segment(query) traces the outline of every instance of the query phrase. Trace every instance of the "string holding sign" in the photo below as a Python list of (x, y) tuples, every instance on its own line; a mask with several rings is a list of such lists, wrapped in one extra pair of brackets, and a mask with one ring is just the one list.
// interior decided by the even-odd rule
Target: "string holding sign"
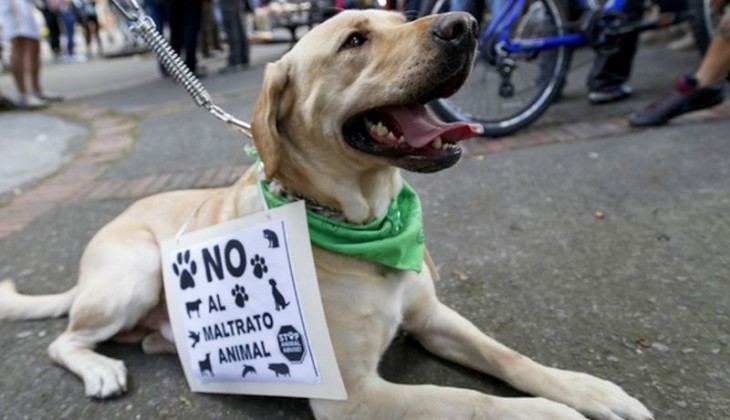
[(192, 97), (197, 105), (207, 110), (214, 116), (247, 137), (252, 138), (251, 125), (235, 117), (213, 103), (211, 96), (198, 79), (190, 70), (157, 29), (153, 20), (143, 12), (136, 0), (128, 0), (134, 10), (130, 11), (121, 6), (117, 0), (111, 0), (114, 5), (133, 25), (129, 28), (147, 43), (174, 80), (185, 88)]

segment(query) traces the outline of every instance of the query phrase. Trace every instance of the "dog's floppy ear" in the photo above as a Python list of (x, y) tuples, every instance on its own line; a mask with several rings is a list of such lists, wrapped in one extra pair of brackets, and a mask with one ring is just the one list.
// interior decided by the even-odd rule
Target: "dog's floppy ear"
[(268, 180), (272, 177), (278, 168), (280, 157), (279, 153), (280, 142), (277, 122), (281, 99), (284, 89), (289, 81), (288, 66), (282, 59), (276, 62), (268, 64), (266, 69), (262, 91), (255, 104), (252, 122), (252, 129), (255, 145), (264, 164), (265, 174)]

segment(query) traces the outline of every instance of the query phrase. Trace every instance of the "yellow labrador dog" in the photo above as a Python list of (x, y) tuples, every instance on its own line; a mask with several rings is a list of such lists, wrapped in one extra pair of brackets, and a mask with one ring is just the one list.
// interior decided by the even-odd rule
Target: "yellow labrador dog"
[[(432, 99), (451, 95), (461, 86), (473, 64), (477, 26), (468, 14), (456, 13), (427, 17), (409, 23), (399, 14), (380, 11), (344, 12), (313, 29), (286, 56), (268, 66), (262, 93), (256, 104), (253, 122), (254, 139), (265, 168), (265, 178), (276, 180), (285, 191), (336, 212), (350, 223), (363, 224), (385, 213), (403, 186), (399, 168), (420, 172), (438, 171), (454, 164), (461, 155), (457, 142), (480, 133), (479, 128), (468, 124), (444, 124), (429, 114), (423, 104)], [(437, 299), (434, 288), (435, 268), (426, 252), (419, 271), (405, 271), (314, 247), (314, 257), (326, 316), (338, 362), (349, 397), (346, 401), (311, 400), (311, 408), (318, 419), (360, 418), (365, 419), (407, 418), (422, 419), (472, 418), (499, 419), (649, 419), (653, 416), (642, 404), (614, 384), (585, 374), (545, 367), (491, 339)], [(93, 352), (95, 344), (112, 338), (141, 342), (145, 352), (175, 351), (162, 293), (159, 242), (173, 236), (192, 214), (191, 229), (202, 228), (261, 211), (255, 172), (250, 170), (230, 188), (168, 192), (140, 200), (94, 235), (82, 256), (78, 285), (58, 295), (30, 296), (18, 294), (9, 279), (0, 285), (0, 319), (27, 319), (70, 314), (69, 327), (48, 348), (51, 358), (83, 379), (87, 396), (106, 398), (126, 392), (127, 374), (123, 362)], [(435, 354), (496, 377), (538, 398), (500, 398), (469, 390), (426, 385), (405, 385), (386, 382), (377, 375), (378, 361), (400, 326)]]

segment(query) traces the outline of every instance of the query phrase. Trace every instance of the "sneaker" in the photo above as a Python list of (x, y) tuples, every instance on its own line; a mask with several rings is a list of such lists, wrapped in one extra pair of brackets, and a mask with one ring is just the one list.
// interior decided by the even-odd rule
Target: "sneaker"
[(44, 90), (42, 91), (37, 91), (33, 93), (33, 96), (42, 100), (49, 102), (55, 102), (62, 101), (64, 97), (60, 94), (55, 92)]
[(235, 64), (227, 64), (218, 71), (219, 74), (225, 74), (234, 73), (238, 71), (239, 71), (239, 66)]
[(680, 78), (676, 81), (674, 89), (670, 94), (659, 100), (650, 104), (631, 115), (628, 122), (634, 127), (657, 126), (665, 124), (675, 117), (682, 114), (714, 106), (720, 103), (724, 100), (724, 91), (722, 83), (708, 87), (698, 88), (696, 79), (692, 76), (685, 76)]
[(588, 95), (589, 102), (592, 104), (604, 104), (619, 101), (627, 98), (633, 95), (634, 89), (629, 85), (625, 83), (599, 91), (591, 91)]
[(36, 109), (48, 107), (48, 102), (33, 95), (27, 95), (27, 96), (19, 98), (16, 104), (18, 108), (25, 109)]

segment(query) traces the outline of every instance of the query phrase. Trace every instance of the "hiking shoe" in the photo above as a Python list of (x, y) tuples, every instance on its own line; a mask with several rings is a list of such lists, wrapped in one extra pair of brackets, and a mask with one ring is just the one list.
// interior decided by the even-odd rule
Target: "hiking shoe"
[(588, 95), (589, 102), (592, 104), (604, 104), (619, 101), (627, 98), (633, 95), (634, 90), (627, 82), (619, 85), (608, 88), (598, 91), (591, 91)]
[(692, 76), (679, 77), (675, 84), (674, 90), (668, 95), (663, 98), (652, 103), (636, 112), (629, 117), (629, 124), (635, 127), (652, 126), (657, 126), (665, 124), (675, 117), (682, 114), (714, 106), (720, 103), (724, 100), (724, 95), (722, 83), (708, 87), (698, 88), (696, 79)]

